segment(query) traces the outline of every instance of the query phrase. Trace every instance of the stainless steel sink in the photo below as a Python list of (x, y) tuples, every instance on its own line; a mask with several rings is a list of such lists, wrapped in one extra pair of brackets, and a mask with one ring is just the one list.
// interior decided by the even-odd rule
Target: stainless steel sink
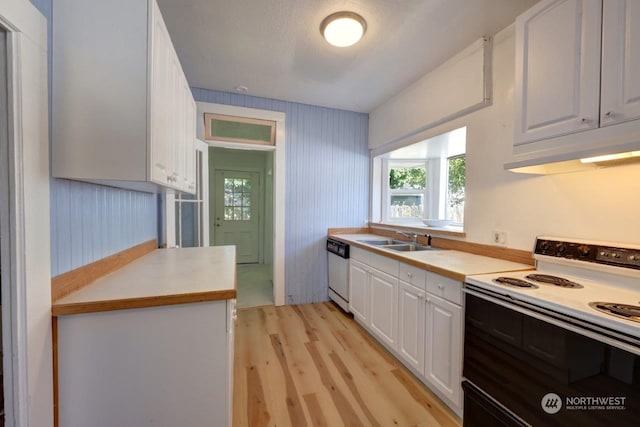
[(399, 244), (383, 245), (382, 248), (391, 250), (404, 252), (417, 251), (424, 251), (443, 250), (439, 248), (435, 248), (418, 244), (404, 243), (403, 244)]
[(380, 239), (376, 240), (357, 240), (358, 242), (375, 246), (381, 246), (399, 244), (406, 244), (406, 242), (400, 240), (388, 239)]

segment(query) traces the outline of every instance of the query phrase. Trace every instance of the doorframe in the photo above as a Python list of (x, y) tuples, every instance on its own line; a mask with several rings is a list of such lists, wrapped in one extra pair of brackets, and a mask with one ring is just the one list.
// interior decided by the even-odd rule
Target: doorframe
[[(265, 255), (265, 246), (264, 248), (265, 241), (264, 237), (265, 229), (265, 203), (264, 190), (266, 182), (265, 181), (265, 168), (237, 167), (230, 166), (232, 167), (217, 167), (213, 169), (213, 182), (216, 183), (215, 174), (219, 171), (244, 172), (252, 174), (253, 173), (257, 173), (259, 178), (260, 190), (258, 198), (260, 207), (260, 210), (258, 224), (258, 234), (259, 232), (258, 241), (258, 263), (264, 263)], [(215, 245), (215, 236), (216, 230), (211, 229), (214, 238), (211, 244)], [(212, 213), (215, 214), (215, 207)]]
[(273, 268), (273, 282), (274, 302), (277, 307), (285, 304), (285, 210), (286, 139), (285, 134), (286, 114), (282, 112), (203, 102), (196, 102), (197, 108), (197, 138), (204, 141), (204, 113), (213, 113), (275, 121), (276, 129), (275, 146), (217, 141), (207, 141), (209, 146), (225, 148), (264, 151), (274, 151), (273, 168)]
[(8, 0), (1, 3), (0, 24), (7, 32), (8, 125), (7, 160), (8, 185), (4, 186), (2, 197), (9, 205), (5, 207), (2, 231), (4, 239), (2, 248), (3, 342), (5, 385), (5, 425), (51, 425), (53, 421), (53, 365), (51, 304), (49, 162), (48, 90), (47, 73), (47, 20), (30, 2), (22, 0)]

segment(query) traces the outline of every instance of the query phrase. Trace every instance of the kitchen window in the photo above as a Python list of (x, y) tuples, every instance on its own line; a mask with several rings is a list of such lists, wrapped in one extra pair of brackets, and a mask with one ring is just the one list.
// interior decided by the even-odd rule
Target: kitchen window
[(411, 219), (415, 218), (419, 219), (424, 217), (424, 209), (425, 201), (428, 197), (426, 173), (427, 169), (427, 164), (420, 162), (411, 162), (400, 161), (396, 162), (388, 162), (387, 166), (389, 179), (388, 186), (388, 215), (389, 219), (394, 220)]
[(412, 226), (424, 226), (424, 220), (439, 220), (439, 226), (446, 225), (462, 227), (464, 222), (465, 181), (466, 171), (466, 128), (463, 127), (383, 154), (374, 158), (374, 200), (379, 206), (373, 206), (373, 222), (382, 222)]

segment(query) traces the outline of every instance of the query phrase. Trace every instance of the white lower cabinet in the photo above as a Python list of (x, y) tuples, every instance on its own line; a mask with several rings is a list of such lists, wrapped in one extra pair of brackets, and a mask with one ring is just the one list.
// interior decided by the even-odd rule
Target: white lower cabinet
[(461, 402), (462, 345), (463, 341), (463, 308), (432, 294), (427, 293), (426, 299), (427, 305), (426, 328), (425, 365), (425, 377), (430, 386), (436, 389), (457, 408), (460, 408)]
[(353, 313), (355, 318), (365, 325), (369, 325), (368, 307), (369, 309), (368, 288), (368, 266), (352, 258), (350, 261), (349, 270), (349, 285), (350, 290), (349, 301), (349, 308), (351, 313)]
[(400, 281), (398, 287), (398, 345), (397, 350), (403, 363), (412, 368), (420, 374), (424, 374), (425, 324), (425, 291), (415, 287), (406, 282)]
[(396, 309), (398, 278), (372, 269), (370, 275), (370, 327), (372, 332), (390, 348), (396, 349), (397, 334), (396, 331)]
[(66, 427), (165, 426), (197, 427), (206, 426), (230, 427), (232, 423), (232, 387), (235, 311), (235, 299), (60, 316), (57, 317), (58, 425)]
[(384, 257), (357, 249), (353, 251), (349, 269), (350, 291), (350, 309), (355, 319), (386, 347), (426, 385), (436, 393), (458, 415), (462, 416), (462, 401), (461, 378), (462, 370), (463, 314), (462, 282)]

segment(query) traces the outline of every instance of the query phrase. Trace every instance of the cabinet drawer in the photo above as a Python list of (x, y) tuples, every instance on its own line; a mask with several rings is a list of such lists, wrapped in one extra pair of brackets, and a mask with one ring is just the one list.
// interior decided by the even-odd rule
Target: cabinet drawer
[(407, 264), (401, 262), (399, 265), (399, 279), (412, 285), (422, 290), (426, 290), (426, 270)]
[(370, 263), (369, 262), (369, 256), (370, 252), (366, 250), (354, 246), (350, 246), (349, 248), (350, 258), (357, 260), (366, 264)]
[(449, 301), (459, 305), (463, 305), (462, 288), (462, 282), (437, 274), (431, 272), (427, 272), (426, 287), (427, 292), (441, 297)]
[(387, 257), (372, 253), (369, 253), (369, 258), (368, 265), (376, 269), (396, 277), (398, 276), (399, 266), (399, 261)]

